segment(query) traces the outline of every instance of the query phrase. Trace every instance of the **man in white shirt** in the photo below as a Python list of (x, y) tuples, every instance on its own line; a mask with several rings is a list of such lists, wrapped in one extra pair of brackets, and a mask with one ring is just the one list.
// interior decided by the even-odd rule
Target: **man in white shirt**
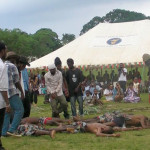
[(118, 78), (119, 76), (118, 81), (119, 82), (121, 89), (122, 87), (124, 94), (126, 92), (126, 88), (127, 74), (127, 69), (125, 68), (124, 67), (123, 63), (120, 63), (120, 68), (118, 70)]
[[(55, 65), (53, 64), (48, 66), (49, 70), (50, 71), (45, 74), (45, 82), (47, 89), (47, 94), (50, 94), (50, 101), (52, 109), (52, 117), (59, 117), (59, 113), (64, 112), (62, 111), (67, 111), (67, 109), (68, 105), (62, 90), (63, 80), (62, 73), (58, 70), (57, 70)], [(60, 106), (58, 109), (58, 104), (60, 104)]]
[(7, 94), (8, 86), (8, 79), (7, 68), (3, 62), (2, 59), (5, 59), (6, 55), (6, 49), (7, 49), (4, 43), (0, 42), (0, 150), (5, 150), (3, 146), (2, 147), (1, 138), (1, 133), (4, 119), (5, 113), (5, 109), (6, 111), (6, 112), (10, 112), (10, 106)]

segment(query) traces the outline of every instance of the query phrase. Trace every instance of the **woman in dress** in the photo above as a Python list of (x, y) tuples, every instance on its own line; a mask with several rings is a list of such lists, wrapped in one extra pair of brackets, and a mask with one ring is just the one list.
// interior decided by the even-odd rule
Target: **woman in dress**
[(126, 102), (136, 103), (140, 101), (140, 97), (137, 96), (138, 93), (136, 91), (133, 87), (133, 83), (131, 82), (129, 85), (129, 86), (126, 92), (126, 97), (124, 99), (125, 103)]

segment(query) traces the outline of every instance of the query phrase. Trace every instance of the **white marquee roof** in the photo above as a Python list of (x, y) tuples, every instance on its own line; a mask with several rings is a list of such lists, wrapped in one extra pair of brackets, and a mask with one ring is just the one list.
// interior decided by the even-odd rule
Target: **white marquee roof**
[(76, 66), (81, 65), (101, 65), (106, 64), (127, 63), (142, 62), (142, 57), (144, 53), (146, 53), (150, 54), (150, 20), (143, 20), (141, 21), (130, 22), (120, 23), (101, 23), (83, 35), (66, 45), (51, 53), (32, 62), (30, 68), (35, 68), (44, 66), (48, 66), (50, 64), (54, 63), (54, 59), (57, 57), (60, 57), (63, 66), (67, 66), (66, 61), (69, 58), (73, 58)]

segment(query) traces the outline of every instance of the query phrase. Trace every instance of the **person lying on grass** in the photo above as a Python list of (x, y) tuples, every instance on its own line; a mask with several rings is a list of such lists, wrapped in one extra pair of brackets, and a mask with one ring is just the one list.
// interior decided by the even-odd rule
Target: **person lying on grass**
[[(134, 115), (120, 114), (122, 113), (115, 111), (117, 112), (110, 113), (106, 113), (103, 115), (101, 115), (97, 117), (89, 119), (83, 120), (81, 120), (87, 123), (104, 123), (106, 125), (114, 127), (115, 126), (119, 127), (123, 127), (124, 124), (125, 126), (129, 127), (133, 126), (145, 128), (150, 128), (150, 122), (148, 118), (149, 117), (147, 117), (143, 115)], [(74, 118), (74, 121), (79, 121), (82, 119), (76, 118)]]
[[(102, 115), (89, 119), (81, 120), (88, 123), (100, 123), (113, 122), (116, 126), (121, 127), (122, 127), (125, 121), (124, 115), (123, 115), (119, 112), (115, 112), (115, 111), (111, 113), (106, 113), (103, 115)], [(76, 117), (75, 119), (74, 117), (74, 121), (80, 121), (81, 119)]]
[(116, 126), (121, 127), (125, 126), (128, 127), (133, 127), (131, 126), (146, 128), (150, 128), (150, 123), (148, 119), (149, 118), (143, 115), (130, 115), (124, 114), (120, 115), (120, 116), (116, 114), (116, 115), (112, 117), (112, 119), (105, 118), (103, 121), (101, 118), (100, 122), (105, 124), (106, 125), (114, 127)]
[(113, 129), (112, 127), (99, 123), (87, 123), (80, 121), (78, 122), (74, 122), (73, 125), (64, 125), (60, 126), (57, 128), (52, 128), (48, 130), (55, 130), (57, 132), (62, 132), (66, 131), (72, 133), (77, 133), (79, 132), (84, 133), (86, 132), (93, 133), (97, 136), (106, 137), (120, 137), (120, 134), (113, 133), (116, 131), (127, 131), (138, 130), (142, 129), (141, 127), (125, 128), (114, 127)]
[(21, 120), (21, 124), (26, 124), (26, 123), (30, 124), (43, 125), (54, 125), (59, 126), (61, 122), (62, 123), (65, 123), (70, 124), (71, 121), (66, 119), (67, 120), (65, 120), (58, 118), (44, 117), (46, 118), (39, 117), (41, 118), (35, 117), (27, 117)]
[(45, 129), (39, 126), (32, 124), (22, 124), (21, 126), (20, 124), (17, 130), (17, 133), (23, 136), (32, 136), (30, 135), (37, 136), (44, 135), (48, 135), (52, 138), (56, 137), (55, 136), (56, 131), (55, 130), (51, 130), (51, 131)]

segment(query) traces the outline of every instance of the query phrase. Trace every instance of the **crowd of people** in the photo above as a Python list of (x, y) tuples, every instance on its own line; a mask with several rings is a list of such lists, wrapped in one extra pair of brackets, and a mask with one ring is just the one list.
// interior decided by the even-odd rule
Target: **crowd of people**
[[(57, 56), (53, 64), (48, 65), (48, 72), (43, 71), (42, 73), (28, 73), (25, 65), (30, 66), (26, 57), (20, 56), (13, 52), (7, 52), (7, 48), (4, 43), (0, 42), (0, 136), (21, 136), (17, 134), (19, 133), (23, 135), (49, 135), (53, 138), (56, 132), (68, 132), (75, 133), (79, 125), (84, 132), (90, 132), (95, 134), (98, 136), (110, 136), (117, 137), (121, 135), (112, 133), (115, 131), (121, 131), (141, 129), (141, 128), (124, 129), (118, 128), (110, 128), (115, 126), (122, 127), (125, 122), (125, 115), (122, 115), (116, 118), (116, 114), (112, 114), (108, 122), (106, 113), (104, 118), (106, 124), (102, 124), (101, 120), (102, 116), (97, 120), (97, 117), (90, 120), (82, 120), (84, 113), (84, 105), (87, 107), (92, 107), (96, 105), (100, 106), (104, 105), (104, 101), (108, 101), (121, 102), (121, 101), (135, 103), (140, 102), (140, 88), (141, 76), (137, 67), (135, 71), (127, 73), (127, 70), (121, 62), (117, 75), (113, 69), (110, 76), (106, 70), (103, 76), (99, 71), (97, 77), (95, 77), (91, 70), (87, 77), (83, 75), (82, 71), (74, 66), (74, 60), (70, 58), (67, 61), (68, 68), (66, 72), (62, 68), (62, 62)], [(38, 94), (45, 94), (45, 101), (51, 105), (52, 111), (52, 117), (42, 118), (30, 118), (31, 105), (36, 106), (38, 101)], [(73, 121), (72, 119), (73, 124), (70, 124), (70, 115), (68, 111), (68, 102), (70, 102)], [(45, 129), (40, 125), (58, 125), (58, 128)], [(138, 117), (134, 119), (139, 123), (143, 118), (147, 121), (146, 116)], [(63, 112), (65, 120), (60, 118), (60, 113)], [(76, 108), (76, 101), (78, 102), (79, 108), (79, 114)], [(0, 139), (0, 150), (4, 150), (4, 149)], [(148, 127), (148, 123), (141, 126)], [(130, 81), (127, 88), (127, 80)], [(78, 114), (82, 118), (78, 119)]]

